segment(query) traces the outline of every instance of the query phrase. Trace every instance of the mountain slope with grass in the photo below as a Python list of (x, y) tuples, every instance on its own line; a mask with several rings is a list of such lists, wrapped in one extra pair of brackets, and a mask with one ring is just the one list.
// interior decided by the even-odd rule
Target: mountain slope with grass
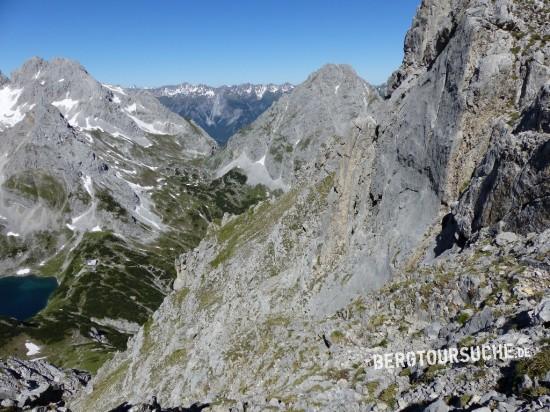
[(95, 371), (113, 350), (124, 348), (127, 338), (138, 330), (169, 292), (176, 274), (173, 262), (178, 255), (196, 246), (205, 234), (209, 222), (223, 219), (224, 213), (237, 214), (268, 195), (263, 188), (245, 185), (246, 177), (236, 171), (216, 180), (200, 163), (217, 148), (215, 142), (199, 127), (167, 110), (151, 94), (99, 83), (78, 63), (62, 59), (46, 61), (34, 57), (2, 83), (0, 95), (10, 97), (0, 116), (0, 276), (28, 273), (55, 277), (60, 283), (43, 312), (24, 322), (5, 320), (0, 328), (1, 354), (25, 356), (27, 340), (39, 346), (41, 355), (58, 364)]

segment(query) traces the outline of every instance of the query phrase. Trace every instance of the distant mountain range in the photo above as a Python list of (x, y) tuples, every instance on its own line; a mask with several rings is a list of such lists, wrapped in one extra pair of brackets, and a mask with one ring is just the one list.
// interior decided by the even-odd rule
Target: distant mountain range
[(192, 120), (202, 127), (205, 131), (219, 143), (223, 146), (230, 137), (244, 127), (250, 124), (284, 94), (293, 90), (294, 86), (288, 83), (279, 85), (273, 84), (245, 84), (230, 86), (213, 87), (205, 85), (193, 85), (186, 82), (178, 85), (147, 89), (158, 98), (161, 103), (174, 112), (187, 119)]

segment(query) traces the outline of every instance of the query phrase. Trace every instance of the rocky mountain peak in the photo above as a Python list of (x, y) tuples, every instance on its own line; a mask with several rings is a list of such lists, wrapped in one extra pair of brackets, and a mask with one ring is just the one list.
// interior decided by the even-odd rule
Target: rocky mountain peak
[(143, 146), (151, 145), (150, 136), (155, 134), (180, 136), (188, 150), (194, 153), (210, 153), (216, 146), (209, 136), (196, 126), (165, 108), (150, 93), (99, 83), (78, 62), (61, 58), (48, 61), (35, 57), (26, 62), (21, 68), (13, 73), (11, 82), (0, 91), (4, 96), (5, 106), (0, 107), (0, 128), (12, 126), (22, 119), (27, 111), (35, 105), (52, 105), (58, 108), (70, 125), (82, 131), (101, 130), (124, 139), (129, 139)]
[(309, 83), (318, 82), (323, 83), (330, 82), (339, 81), (343, 80), (347, 78), (354, 78), (358, 77), (356, 72), (351, 65), (345, 64), (334, 64), (330, 63), (324, 65), (316, 71), (309, 75), (305, 83)]
[[(199, 127), (171, 112), (159, 103), (155, 97), (143, 91), (131, 91), (97, 82), (79, 63), (65, 59), (45, 60), (33, 57), (14, 73), (13, 80), (0, 87), (0, 130), (2, 137), (0, 176), (0, 215), (5, 217), (1, 230), (20, 234), (23, 241), (30, 241), (38, 231), (58, 230), (67, 228), (78, 236), (93, 229), (108, 228), (129, 237), (149, 240), (155, 237), (163, 228), (160, 217), (156, 214), (150, 197), (150, 191), (158, 189), (152, 176), (162, 166), (211, 153), (216, 148), (215, 142)], [(40, 183), (46, 182), (58, 188), (58, 201), (52, 203), (47, 190), (33, 189), (30, 194), (22, 189), (28, 180), (31, 187), (38, 185), (33, 179)], [(0, 263), (10, 270), (27, 258), (27, 253)], [(99, 200), (94, 197), (95, 189), (100, 190), (109, 205), (98, 206)], [(47, 218), (26, 220), (35, 210), (42, 211)], [(111, 205), (117, 205), (118, 212), (111, 214)], [(61, 202), (66, 202), (66, 208), (59, 207)]]
[(62, 79), (67, 80), (77, 79), (81, 80), (91, 78), (85, 68), (78, 62), (74, 60), (62, 58), (56, 58), (49, 61), (45, 60), (40, 57), (33, 57), (25, 62), (21, 67), (13, 72), (11, 77), (14, 83), (23, 84), (30, 84), (34, 82), (41, 84), (50, 81), (59, 81)]
[[(377, 92), (348, 65), (327, 64), (309, 76), (307, 80), (282, 97), (249, 127), (242, 130), (231, 138), (226, 147), (216, 158), (217, 174), (222, 175), (233, 168), (239, 168), (245, 171), (252, 182), (258, 182), (274, 188), (289, 190), (300, 171), (308, 169), (309, 165), (334, 147), (337, 140), (348, 138), (351, 130), (361, 130), (359, 124), (363, 124), (374, 112), (374, 106), (379, 97)], [(325, 150), (319, 150), (323, 145)]]

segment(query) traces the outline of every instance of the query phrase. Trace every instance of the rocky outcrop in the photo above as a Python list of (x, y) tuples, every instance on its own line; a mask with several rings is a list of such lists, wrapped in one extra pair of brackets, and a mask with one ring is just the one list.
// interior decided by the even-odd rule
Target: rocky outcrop
[(9, 357), (6, 361), (0, 361), (0, 406), (6, 410), (40, 410), (41, 406), (45, 410), (66, 411), (65, 405), (68, 399), (84, 388), (91, 378), (88, 373), (75, 370), (62, 370), (42, 360), (25, 361)]
[[(515, 132), (520, 132), (529, 131), (541, 133), (550, 133), (550, 82), (548, 82), (542, 86), (531, 105), (527, 107)], [(547, 75), (545, 79), (550, 79), (550, 74)]]
[(549, 85), (545, 85), (541, 90), (538, 96), (531, 106), (527, 108), (514, 132), (503, 124), (495, 127), (490, 147), (474, 174), (471, 183), (459, 200), (454, 209), (453, 215), (458, 224), (458, 232), (461, 237), (468, 238), (482, 227), (490, 227), (498, 224), (501, 229), (514, 232), (525, 233), (544, 230), (550, 224), (550, 144), (548, 122), (549, 107), (548, 100)]

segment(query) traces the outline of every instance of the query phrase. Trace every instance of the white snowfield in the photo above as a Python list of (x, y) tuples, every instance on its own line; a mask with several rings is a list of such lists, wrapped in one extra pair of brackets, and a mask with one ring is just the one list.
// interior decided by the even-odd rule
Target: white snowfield
[(59, 101), (55, 101), (51, 103), (53, 105), (61, 110), (64, 115), (65, 115), (73, 110), (72, 109), (76, 107), (79, 103), (80, 102), (67, 97), (64, 99)]
[(16, 273), (16, 275), (21, 276), (27, 275), (30, 274), (31, 271), (30, 268), (22, 268), (24, 269), (19, 269)]
[(4, 128), (12, 127), (23, 119), (25, 115), (23, 111), (24, 108), (27, 104), (16, 106), (16, 104), (23, 90), (24, 89), (12, 89), (9, 85), (0, 89), (0, 131)]
[(121, 87), (108, 84), (102, 84), (102, 86), (116, 93), (118, 93), (126, 96), (127, 95)]
[(130, 113), (133, 113), (126, 108), (126, 113), (129, 118), (134, 121), (139, 128), (146, 132), (154, 134), (167, 134), (165, 130), (157, 127), (157, 125), (163, 126), (167, 127), (167, 123), (164, 123), (157, 121), (153, 123), (148, 123), (143, 121)]
[(29, 356), (34, 356), (40, 353), (41, 352), (41, 348), (37, 345), (29, 341), (28, 340), (25, 344), (27, 351), (26, 355)]
[(266, 153), (259, 160), (255, 161), (251, 160), (245, 152), (242, 152), (238, 157), (217, 171), (215, 176), (220, 177), (224, 175), (234, 168), (238, 168), (244, 171), (248, 178), (248, 184), (252, 185), (261, 184), (265, 185), (273, 189), (281, 189), (285, 190), (287, 186), (283, 181), (281, 177), (274, 179), (270, 174), (265, 164), (266, 158)]

